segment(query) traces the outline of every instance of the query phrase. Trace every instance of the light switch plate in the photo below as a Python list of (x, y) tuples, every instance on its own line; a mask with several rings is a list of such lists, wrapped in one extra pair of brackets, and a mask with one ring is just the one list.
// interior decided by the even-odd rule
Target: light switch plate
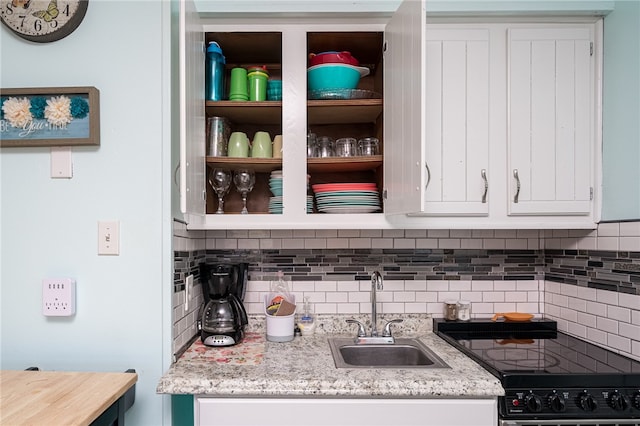
[(42, 313), (46, 316), (71, 316), (75, 314), (76, 304), (76, 281), (70, 278), (47, 278), (42, 281)]
[(73, 176), (72, 154), (71, 147), (51, 147), (51, 178), (72, 178)]
[(102, 221), (98, 223), (98, 255), (119, 255), (119, 221)]

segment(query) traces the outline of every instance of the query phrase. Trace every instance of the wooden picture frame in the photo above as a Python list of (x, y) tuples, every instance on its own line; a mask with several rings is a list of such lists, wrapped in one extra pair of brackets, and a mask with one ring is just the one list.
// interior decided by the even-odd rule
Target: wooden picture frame
[(59, 87), (55, 88), (0, 88), (0, 147), (31, 147), (100, 145), (100, 137), (99, 90), (94, 87)]

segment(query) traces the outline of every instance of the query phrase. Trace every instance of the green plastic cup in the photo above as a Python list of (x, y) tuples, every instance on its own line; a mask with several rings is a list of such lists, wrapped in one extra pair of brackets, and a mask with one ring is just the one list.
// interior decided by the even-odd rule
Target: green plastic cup
[(248, 93), (247, 74), (247, 70), (243, 68), (233, 68), (231, 71), (229, 98), (230, 100), (239, 101), (247, 101), (249, 98)]
[(267, 91), (268, 79), (269, 75), (266, 70), (253, 70), (248, 73), (249, 95), (249, 101), (265, 101), (267, 98)]

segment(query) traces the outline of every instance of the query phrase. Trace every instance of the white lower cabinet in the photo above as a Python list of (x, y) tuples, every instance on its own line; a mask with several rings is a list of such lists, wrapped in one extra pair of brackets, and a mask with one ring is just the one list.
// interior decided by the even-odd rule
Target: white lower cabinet
[(246, 398), (225, 398), (195, 397), (195, 426), (338, 426), (342, 425), (357, 426), (495, 426), (497, 422), (497, 399), (334, 399), (320, 398), (316, 399)]

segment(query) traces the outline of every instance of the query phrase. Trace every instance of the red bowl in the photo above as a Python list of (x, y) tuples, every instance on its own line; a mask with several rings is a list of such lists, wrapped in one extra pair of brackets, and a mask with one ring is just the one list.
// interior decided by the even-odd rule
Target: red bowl
[(355, 66), (359, 66), (359, 61), (351, 55), (351, 53), (347, 51), (338, 52), (336, 51), (329, 51), (316, 54), (312, 53), (309, 54), (309, 62), (310, 66), (329, 63), (338, 63), (351, 65)]

